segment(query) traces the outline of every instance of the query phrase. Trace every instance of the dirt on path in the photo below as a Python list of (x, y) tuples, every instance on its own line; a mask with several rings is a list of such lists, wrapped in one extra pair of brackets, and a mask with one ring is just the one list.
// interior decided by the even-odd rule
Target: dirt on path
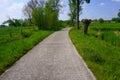
[(78, 53), (72, 43), (69, 37), (68, 33), (70, 29), (71, 28), (66, 28), (64, 29), (56, 32), (51, 35), (45, 39), (31, 50), (24, 56), (18, 61), (9, 69), (4, 73), (0, 76), (0, 80), (96, 80), (96, 79), (89, 69), (87, 67), (82, 58), (78, 54)]

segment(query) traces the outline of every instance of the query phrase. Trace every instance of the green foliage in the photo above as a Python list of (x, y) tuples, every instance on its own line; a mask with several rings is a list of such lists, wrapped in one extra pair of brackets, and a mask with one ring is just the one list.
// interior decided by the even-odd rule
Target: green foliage
[(32, 35), (32, 33), (34, 33), (35, 32), (34, 27), (9, 27), (7, 28), (0, 28), (0, 44), (10, 43), (8, 42), (19, 40), (27, 37), (28, 35), (28, 37)]
[[(120, 62), (119, 64), (120, 58), (120, 50), (119, 46), (116, 46), (110, 42), (113, 39), (120, 41), (118, 38), (119, 37), (120, 39), (120, 36), (118, 36), (113, 33), (109, 32), (101, 32), (104, 37), (104, 40), (102, 40), (99, 38), (95, 36), (98, 32), (96, 30), (94, 31), (95, 30), (90, 30), (89, 34), (87, 35), (83, 35), (81, 31), (80, 30), (76, 31), (77, 30), (73, 29), (70, 32), (70, 36), (74, 45), (75, 45), (78, 51), (83, 58), (86, 62), (88, 66), (92, 71), (96, 77), (97, 79), (98, 80), (119, 80), (120, 78), (120, 72), (119, 68)], [(99, 27), (104, 27), (106, 23), (102, 24), (102, 25), (100, 23), (96, 24), (98, 23), (94, 24), (91, 24), (90, 27), (99, 28)], [(107, 22), (106, 27), (107, 29), (108, 27), (108, 29), (112, 27), (113, 30), (114, 26), (120, 25), (118, 24), (114, 25), (116, 24), (111, 23), (111, 26), (109, 26), (110, 24), (110, 23), (108, 24)], [(109, 40), (107, 43), (106, 40)], [(116, 43), (119, 44), (120, 44), (120, 42)], [(101, 26), (103, 25), (104, 25), (104, 26)], [(90, 28), (92, 29), (94, 28)], [(116, 38), (114, 37), (116, 36)], [(114, 44), (114, 41), (113, 42)]]
[(32, 15), (32, 20), (34, 24), (38, 26), (39, 29), (56, 29), (56, 26), (58, 26), (58, 19), (59, 9), (60, 5), (59, 4), (59, 0), (48, 0), (48, 3), (47, 1), (45, 7), (38, 7), (33, 10)]
[(91, 31), (93, 32), (93, 29), (95, 33), (93, 35), (100, 39), (105, 41), (117, 47), (119, 47), (120, 45), (119, 40), (120, 42), (120, 32), (119, 34), (120, 28), (120, 23), (105, 23), (101, 24), (97, 23), (92, 23), (90, 26), (90, 27), (92, 30)]
[(120, 22), (120, 18), (112, 18), (112, 21), (116, 22)]
[(23, 38), (26, 38), (31, 36), (32, 34), (32, 32), (27, 30), (21, 30), (21, 34)]
[(119, 11), (117, 15), (119, 16), (111, 19), (113, 20), (111, 21), (115, 22), (119, 22), (120, 24), (120, 8)]
[(118, 13), (118, 17), (120, 18), (120, 10)]
[(85, 3), (83, 2), (90, 3), (90, 0), (69, 0), (69, 3), (70, 11), (69, 15), (71, 19), (71, 20), (73, 24), (75, 20), (77, 22), (76, 29), (79, 29), (79, 14), (80, 14), (82, 10), (82, 5)]
[(117, 34), (115, 34), (115, 32), (110, 31), (106, 31), (104, 32), (100, 35), (102, 40), (106, 40), (104, 41), (108, 42), (113, 45), (116, 46), (120, 47), (120, 37), (119, 33)]
[(76, 15), (77, 11), (76, 10), (76, 1), (74, 0), (69, 0), (70, 13), (69, 14), (72, 24), (73, 26), (75, 19), (76, 21)]
[(86, 0), (87, 3), (90, 3), (90, 0)]
[(48, 25), (46, 25), (45, 12), (43, 8), (35, 8), (32, 13), (32, 22), (37, 26), (38, 26), (39, 29), (43, 29)]
[(101, 23), (103, 24), (99, 23), (91, 23), (90, 26), (91, 29), (98, 31), (100, 30), (101, 31), (116, 31), (116, 30), (120, 31), (120, 23)]
[[(20, 28), (14, 28), (10, 29), (16, 32), (14, 34), (11, 30), (13, 36), (13, 39), (15, 40), (9, 40), (8, 42), (7, 35), (8, 37), (7, 33), (8, 34), (6, 30), (8, 30), (8, 28), (0, 28), (0, 74), (6, 70), (4, 69), (6, 69), (22, 56), (35, 45), (40, 41), (41, 41), (46, 37), (52, 33), (54, 31), (50, 31), (42, 30), (34, 31), (34, 29), (30, 27), (24, 27), (22, 28), (23, 32), (31, 32), (31, 36), (27, 36), (26, 38), (26, 36), (23, 38), (20, 31)], [(2, 35), (4, 39), (1, 39)], [(25, 33), (24, 33), (25, 35), (27, 34)], [(7, 37), (4, 37), (5, 36)]]
[(25, 26), (27, 25), (25, 20), (19, 19), (8, 19), (7, 21), (3, 22), (3, 24), (7, 24), (6, 23), (10, 26), (14, 27)]
[(98, 21), (100, 22), (98, 23), (104, 23), (104, 21), (101, 17)]

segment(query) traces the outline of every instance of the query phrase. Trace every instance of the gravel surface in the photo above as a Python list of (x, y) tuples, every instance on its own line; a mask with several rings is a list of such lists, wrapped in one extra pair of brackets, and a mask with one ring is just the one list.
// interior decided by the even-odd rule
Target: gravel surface
[(68, 32), (70, 29), (71, 28), (66, 28), (64, 29), (56, 32), (51, 35), (45, 39), (40, 43), (37, 45), (24, 56), (13, 65), (13, 66), (0, 76), (0, 80), (96, 80), (96, 79), (90, 70), (89, 70), (81, 57), (81, 56), (78, 55), (78, 53), (72, 43), (69, 37)]

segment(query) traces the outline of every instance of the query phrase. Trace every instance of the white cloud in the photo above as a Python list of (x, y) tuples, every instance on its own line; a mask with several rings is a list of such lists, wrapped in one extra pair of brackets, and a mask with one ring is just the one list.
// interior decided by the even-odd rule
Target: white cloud
[[(25, 4), (26, 3), (13, 3), (13, 4), (4, 8), (5, 9), (1, 11), (0, 15), (1, 19), (0, 20), (0, 24), (2, 24), (2, 22), (6, 21), (9, 17), (12, 18), (14, 18), (19, 19), (23, 17), (22, 15), (23, 15), (22, 11), (23, 7)], [(6, 1), (8, 0), (3, 0)]]
[(8, 4), (8, 0), (0, 0), (0, 4), (2, 4), (0, 6), (1, 8)]
[(0, 15), (1, 19), (0, 20), (0, 24), (2, 24), (6, 19), (7, 21), (7, 15), (6, 17), (4, 13), (3, 13), (1, 14)]
[(101, 4), (100, 2), (100, 6), (104, 6), (106, 4), (102, 2)]
[(64, 6), (64, 2), (62, 1), (58, 3), (62, 6)]
[(65, 20), (69, 19), (68, 13), (69, 12), (65, 11), (59, 14), (59, 20)]
[(9, 2), (7, 1), (9, 0), (0, 0), (0, 3), (3, 5)]
[(120, 0), (113, 0), (111, 1), (120, 2)]
[(9, 13), (7, 15), (11, 17), (12, 18), (21, 18), (23, 16), (19, 16), (23, 14), (22, 13), (23, 6), (26, 4), (22, 3), (13, 3), (11, 6), (6, 9), (6, 13)]
[(61, 20), (65, 20), (69, 19), (68, 13), (69, 15), (69, 10), (65, 8), (62, 8), (59, 14), (59, 19)]

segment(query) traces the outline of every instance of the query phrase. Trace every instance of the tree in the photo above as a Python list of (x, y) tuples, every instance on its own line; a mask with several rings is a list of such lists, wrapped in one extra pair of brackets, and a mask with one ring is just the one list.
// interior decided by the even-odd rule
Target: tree
[(91, 19), (82, 19), (82, 22), (84, 26), (83, 31), (84, 34), (87, 34), (88, 30), (88, 27), (91, 22)]
[(112, 21), (116, 22), (120, 22), (120, 8), (119, 11), (117, 15), (119, 16), (115, 18), (112, 18)]
[(76, 9), (76, 4), (75, 0), (69, 0), (70, 13), (69, 14), (72, 24), (74, 24), (75, 20), (76, 20), (76, 16), (77, 12)]
[[(79, 15), (82, 10), (82, 5), (85, 3), (83, 2), (90, 3), (90, 0), (69, 0), (69, 4), (73, 3), (71, 4), (73, 5), (68, 5), (72, 8), (69, 9), (75, 8), (73, 10), (77, 10), (74, 12), (75, 15), (76, 13), (76, 23), (77, 21), (76, 29), (79, 29)], [(70, 14), (73, 16), (72, 14), (74, 14), (72, 13)], [(76, 4), (76, 8), (75, 6)], [(71, 11), (72, 11), (72, 10), (71, 10)]]
[(25, 20), (19, 19), (13, 19), (9, 18), (7, 21), (3, 22), (3, 24), (7, 24), (6, 23), (10, 26), (16, 27), (21, 26), (25, 26), (26, 24)]
[(86, 3), (90, 3), (90, 0), (77, 0), (77, 6), (76, 4), (77, 8), (77, 22), (76, 29), (79, 29), (79, 14), (82, 9), (82, 4), (83, 6), (84, 1), (86, 1)]
[(45, 0), (31, 0), (24, 6), (23, 11), (23, 13), (29, 21), (31, 23), (32, 23), (31, 18), (32, 20), (32, 12), (35, 8), (40, 7), (44, 7), (45, 3)]
[(59, 0), (48, 0), (45, 5), (44, 7), (38, 7), (34, 9), (33, 8), (32, 17), (32, 22), (36, 25), (37, 25), (39, 29), (51, 29), (56, 28), (57, 24), (58, 26), (58, 21), (59, 11), (61, 6), (59, 4)]
[(37, 26), (38, 26), (39, 29), (44, 29), (46, 25), (45, 24), (45, 13), (43, 8), (39, 7), (40, 8), (35, 8), (32, 13), (32, 22)]
[(99, 21), (99, 23), (103, 23), (104, 22), (103, 18), (101, 18), (97, 21)]
[(120, 19), (120, 10), (119, 8), (118, 16)]
[(48, 26), (51, 28), (57, 26), (58, 22), (59, 11), (61, 6), (59, 3), (59, 0), (48, 0), (48, 2), (46, 2), (45, 9), (45, 11), (47, 19), (49, 19), (49, 21), (47, 21)]
[(112, 18), (112, 21), (116, 22), (120, 22), (120, 18)]
[(15, 24), (14, 20), (13, 20), (9, 18), (8, 20), (3, 22), (3, 24), (9, 23), (7, 24), (10, 26), (15, 26)]

